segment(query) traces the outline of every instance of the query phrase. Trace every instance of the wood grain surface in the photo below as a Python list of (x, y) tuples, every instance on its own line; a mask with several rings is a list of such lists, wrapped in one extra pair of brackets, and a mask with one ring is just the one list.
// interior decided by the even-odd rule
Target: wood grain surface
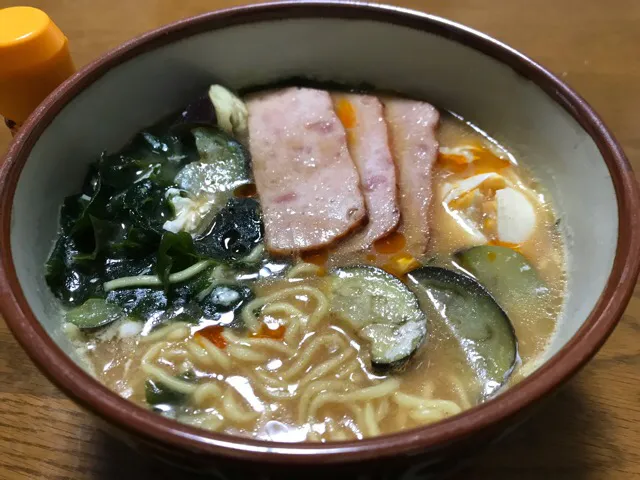
[[(520, 479), (623, 480), (640, 479), (640, 292), (637, 288), (619, 327), (595, 359), (529, 422), (479, 459), (454, 480), (471, 479), (503, 480)], [(621, 142), (636, 171), (640, 171), (640, 0), (399, 0), (392, 3), (437, 14), (474, 27), (524, 52), (563, 78), (594, 106)], [(97, 429), (92, 419), (66, 398), (36, 370), (0, 320), (0, 479), (119, 479), (168, 479), (191, 478), (149, 459), (141, 457)], [(69, 38), (74, 58), (78, 67), (137, 34), (183, 17), (246, 2), (223, 0), (26, 0), (19, 2), (45, 9)], [(5, 151), (10, 139), (8, 131), (0, 131), (0, 155)], [(0, 8), (17, 4), (12, 1), (0, 0)]]

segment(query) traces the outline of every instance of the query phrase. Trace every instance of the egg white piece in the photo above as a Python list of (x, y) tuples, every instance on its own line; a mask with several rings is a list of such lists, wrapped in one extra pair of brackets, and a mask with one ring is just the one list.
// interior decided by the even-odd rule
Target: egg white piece
[[(460, 211), (454, 208), (451, 208), (447, 202), (442, 199), (442, 206), (449, 216), (451, 221), (459, 228), (458, 235), (465, 239), (466, 244), (474, 246), (485, 244), (487, 239), (477, 226)], [(440, 194), (440, 198), (447, 197), (448, 193), (454, 189), (457, 184), (452, 184), (446, 183), (441, 187)], [(476, 189), (474, 192), (474, 197), (471, 202), (472, 204), (481, 200), (483, 195)], [(456, 197), (451, 200), (455, 200)]]
[(439, 147), (439, 153), (446, 155), (452, 155), (459, 156), (465, 159), (467, 163), (472, 163), (475, 159), (475, 155), (472, 153), (473, 147), (467, 146), (459, 146), (455, 147)]
[(472, 176), (448, 186), (443, 189), (444, 193), (444, 202), (448, 204), (457, 198), (479, 187), (486, 182), (491, 181), (496, 189), (499, 188), (503, 188), (511, 183), (501, 175), (491, 172)]
[(512, 188), (509, 187), (496, 191), (497, 211), (497, 231), (498, 239), (503, 242), (515, 244), (520, 244), (528, 240), (533, 233), (537, 224), (537, 220), (535, 210), (533, 206), (524, 194)]
[(120, 338), (128, 338), (136, 336), (142, 331), (143, 326), (140, 322), (128, 320), (121, 323), (118, 327), (118, 334)]

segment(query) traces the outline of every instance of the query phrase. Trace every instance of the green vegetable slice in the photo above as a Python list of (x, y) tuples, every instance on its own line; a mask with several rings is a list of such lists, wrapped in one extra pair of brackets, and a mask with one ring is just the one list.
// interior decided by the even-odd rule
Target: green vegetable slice
[(82, 329), (93, 329), (105, 326), (119, 319), (123, 314), (123, 309), (119, 306), (111, 303), (107, 303), (104, 299), (96, 298), (88, 298), (83, 304), (73, 308), (66, 313), (66, 321), (71, 323)]
[(397, 278), (376, 267), (364, 266), (356, 266), (333, 270), (331, 276), (331, 310), (353, 327), (361, 337), (369, 341), (373, 366), (379, 370), (396, 369), (402, 367), (423, 342), (427, 329), (427, 317), (420, 308), (417, 297)]
[(509, 318), (485, 288), (471, 277), (438, 267), (423, 267), (410, 272), (407, 276), (409, 283), (418, 296), (425, 311), (430, 311), (439, 316), (458, 342), (468, 361), (475, 371), (482, 386), (484, 397), (489, 396), (504, 384), (512, 372), (518, 357), (517, 340)]
[(477, 246), (456, 253), (455, 257), (462, 267), (471, 273), (498, 301), (509, 313), (512, 306), (530, 300), (532, 296), (543, 297), (548, 294), (548, 288), (538, 276), (534, 268), (524, 256), (511, 248), (499, 246)]

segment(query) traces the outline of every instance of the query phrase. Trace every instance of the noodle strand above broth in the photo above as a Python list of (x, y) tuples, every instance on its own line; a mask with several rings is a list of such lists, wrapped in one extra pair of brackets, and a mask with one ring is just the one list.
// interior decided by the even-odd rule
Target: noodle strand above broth
[[(483, 402), (533, 372), (543, 357), (562, 309), (565, 286), (563, 240), (549, 195), (526, 168), (527, 162), (472, 125), (424, 102), (384, 95), (296, 88), (260, 92), (241, 99), (216, 85), (213, 94), (195, 103), (212, 118), (210, 124), (189, 117), (190, 108), (137, 135), (120, 153), (105, 156), (91, 168), (81, 193), (66, 199), (61, 211), (60, 234), (46, 267), (47, 284), (65, 307), (63, 326), (89, 368), (106, 385), (124, 397), (169, 418), (212, 431), (278, 441), (343, 441), (371, 437), (439, 422)], [(283, 142), (279, 128), (289, 133)], [(215, 118), (232, 119), (217, 125)]]

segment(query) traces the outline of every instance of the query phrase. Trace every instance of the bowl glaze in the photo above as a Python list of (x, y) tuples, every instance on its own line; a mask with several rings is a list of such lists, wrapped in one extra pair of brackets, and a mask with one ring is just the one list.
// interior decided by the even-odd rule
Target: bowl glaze
[[(507, 46), (483, 34), (447, 20), (399, 8), (349, 2), (294, 1), (235, 8), (186, 19), (138, 37), (94, 61), (52, 93), (32, 115), (11, 146), (0, 173), (0, 309), (18, 341), (46, 376), (80, 405), (97, 416), (109, 430), (133, 446), (181, 466), (227, 478), (298, 478), (318, 474), (364, 478), (414, 479), (438, 477), (519, 425), (548, 396), (582, 367), (602, 345), (622, 315), (635, 284), (640, 264), (639, 200), (635, 177), (620, 147), (591, 107), (566, 85), (536, 63)], [(261, 441), (205, 432), (157, 416), (113, 394), (85, 372), (59, 327), (54, 300), (44, 284), (43, 266), (56, 233), (57, 211), (64, 197), (79, 189), (88, 164), (103, 150), (116, 150), (135, 132), (185, 103), (214, 81), (237, 89), (298, 76), (354, 84), (365, 83), (422, 98), (465, 117), (508, 146), (535, 174), (553, 197), (567, 242), (567, 270), (568, 292), (563, 315), (541, 367), (525, 380), (493, 400), (435, 425), (362, 441), (325, 444), (291, 444)]]

